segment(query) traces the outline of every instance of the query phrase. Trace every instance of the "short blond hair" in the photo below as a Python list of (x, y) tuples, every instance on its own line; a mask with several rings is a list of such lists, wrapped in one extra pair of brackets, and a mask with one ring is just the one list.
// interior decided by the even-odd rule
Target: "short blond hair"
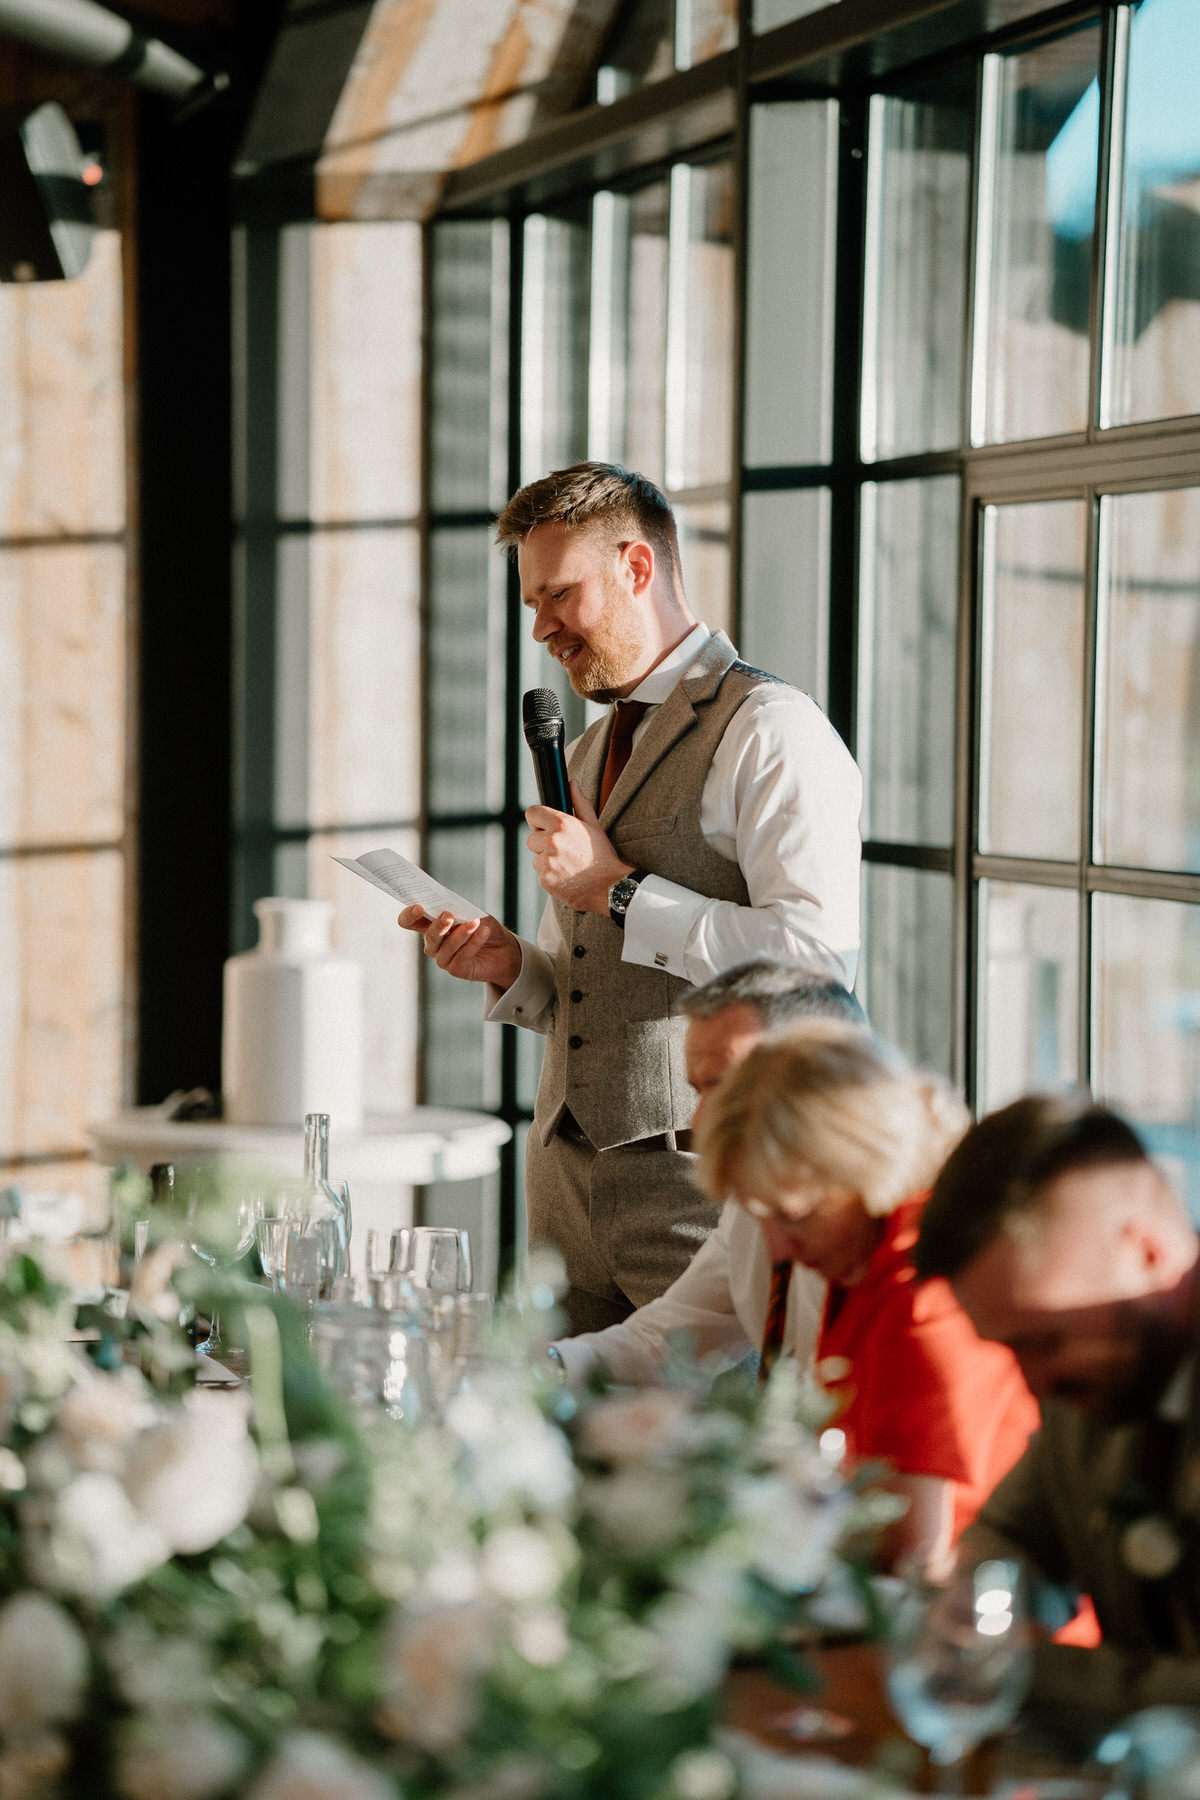
[(614, 546), (625, 538), (649, 541), (671, 584), (679, 585), (681, 566), (677, 528), (672, 508), (661, 490), (646, 477), (621, 465), (590, 461), (553, 472), (521, 488), (504, 507), (496, 522), (496, 543), (514, 555), (531, 532), (544, 525), (556, 523), (571, 531), (590, 531), (605, 536)]
[(969, 1124), (968, 1111), (939, 1076), (912, 1069), (900, 1052), (864, 1027), (813, 1018), (759, 1045), (724, 1079), (707, 1102), (697, 1133), (701, 1184), (712, 1199), (754, 1198), (773, 1210), (776, 1196), (803, 1179), (823, 1178), (858, 1193), (868, 1214), (885, 1216), (909, 1196), (928, 1187)]

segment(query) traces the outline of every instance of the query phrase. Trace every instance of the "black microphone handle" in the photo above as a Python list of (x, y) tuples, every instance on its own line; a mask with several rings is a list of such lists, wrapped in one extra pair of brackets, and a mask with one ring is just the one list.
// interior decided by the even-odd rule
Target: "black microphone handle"
[(566, 762), (561, 737), (553, 740), (529, 745), (534, 764), (537, 787), (541, 804), (568, 814), (573, 814)]

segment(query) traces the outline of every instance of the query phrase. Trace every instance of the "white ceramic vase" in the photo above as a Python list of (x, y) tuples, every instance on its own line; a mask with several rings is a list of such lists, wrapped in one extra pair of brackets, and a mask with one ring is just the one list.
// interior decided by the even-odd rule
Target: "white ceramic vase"
[(252, 907), (261, 927), (258, 946), (231, 958), (225, 963), (222, 1056), (222, 1085), (225, 1120), (237, 1124), (301, 1126), (308, 1112), (328, 1113), (336, 1131), (359, 1130), (362, 1124), (363, 1036), (363, 986), (361, 965), (334, 952), (329, 938), (334, 906), (325, 901), (271, 897), (257, 900)]

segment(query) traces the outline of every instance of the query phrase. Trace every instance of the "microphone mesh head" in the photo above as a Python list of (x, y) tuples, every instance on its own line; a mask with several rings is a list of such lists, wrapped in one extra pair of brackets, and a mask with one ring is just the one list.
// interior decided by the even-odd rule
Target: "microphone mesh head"
[(522, 712), (524, 726), (541, 726), (562, 722), (562, 709), (558, 696), (554, 690), (542, 687), (529, 690), (523, 695)]

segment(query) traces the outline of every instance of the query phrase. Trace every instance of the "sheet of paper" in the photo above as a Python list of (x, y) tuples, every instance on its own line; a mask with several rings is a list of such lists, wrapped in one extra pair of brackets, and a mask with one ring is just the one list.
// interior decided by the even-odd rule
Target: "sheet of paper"
[(413, 862), (390, 849), (378, 849), (355, 859), (339, 857), (333, 859), (382, 891), (402, 906), (420, 905), (430, 919), (447, 910), (464, 923), (485, 916), (486, 910), (444, 886)]

